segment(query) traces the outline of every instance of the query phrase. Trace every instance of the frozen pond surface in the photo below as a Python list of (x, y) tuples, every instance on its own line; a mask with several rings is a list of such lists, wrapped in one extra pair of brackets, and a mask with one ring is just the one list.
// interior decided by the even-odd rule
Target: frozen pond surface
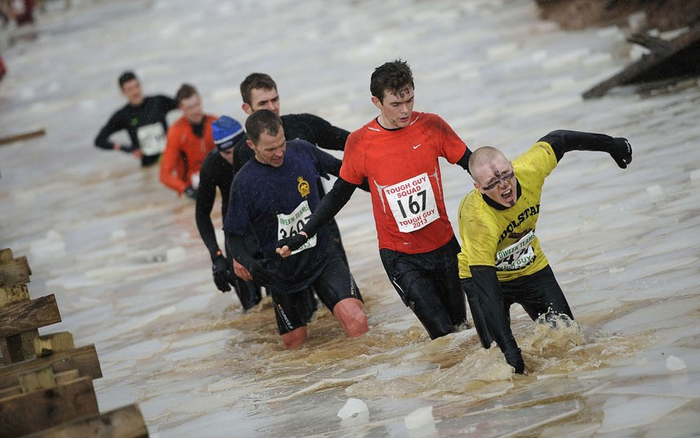
[[(45, 127), (46, 137), (0, 147), (0, 245), (28, 258), (34, 274), (29, 287), (33, 297), (55, 293), (64, 322), (41, 332), (68, 330), (79, 346), (95, 342), (105, 376), (95, 382), (101, 412), (137, 401), (153, 437), (295, 436), (502, 436), (506, 435), (686, 437), (700, 432), (700, 90), (694, 81), (673, 92), (646, 94), (623, 88), (600, 100), (582, 102), (579, 94), (626, 65), (635, 51), (625, 41), (625, 29), (612, 28), (567, 32), (538, 19), (533, 0), (357, 1), (83, 1), (73, 1), (74, 8), (41, 16), (34, 27), (14, 30), (15, 44), (8, 48), (9, 31), (4, 31), (2, 53), (10, 73), (0, 84), (0, 132), (3, 136)], [(431, 342), (389, 284), (379, 261), (368, 195), (358, 193), (338, 217), (352, 269), (365, 297), (371, 333), (349, 341), (327, 311), (320, 312), (310, 326), (311, 340), (299, 350), (285, 351), (280, 344), (269, 302), (244, 315), (235, 296), (216, 291), (207, 252), (194, 226), (193, 201), (177, 197), (158, 182), (157, 168), (141, 170), (130, 156), (95, 149), (91, 142), (109, 115), (123, 103), (115, 82), (122, 70), (136, 69), (146, 93), (173, 93), (185, 81), (199, 88), (207, 112), (244, 119), (238, 85), (252, 71), (268, 72), (278, 82), (283, 112), (312, 112), (352, 131), (376, 115), (368, 90), (372, 68), (399, 56), (411, 62), (416, 80), (416, 110), (441, 114), (471, 147), (495, 144), (513, 158), (546, 133), (559, 127), (628, 137), (634, 148), (634, 162), (622, 172), (606, 154), (568, 153), (546, 184), (538, 235), (581, 326), (555, 331), (531, 322), (520, 308), (513, 309), (514, 332), (524, 352), (528, 375), (513, 376), (497, 350), (483, 351), (472, 329)], [(471, 178), (460, 168), (444, 165), (445, 189), (455, 228), (457, 203), (471, 187)], [(362, 400), (367, 410), (342, 422), (337, 415), (351, 398)]]

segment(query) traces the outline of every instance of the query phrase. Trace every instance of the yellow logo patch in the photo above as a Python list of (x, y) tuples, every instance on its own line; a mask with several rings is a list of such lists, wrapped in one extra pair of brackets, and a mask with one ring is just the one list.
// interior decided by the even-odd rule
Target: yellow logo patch
[(308, 196), (310, 192), (310, 187), (308, 182), (303, 179), (300, 175), (297, 179), (298, 183), (297, 187), (300, 194), (304, 198)]

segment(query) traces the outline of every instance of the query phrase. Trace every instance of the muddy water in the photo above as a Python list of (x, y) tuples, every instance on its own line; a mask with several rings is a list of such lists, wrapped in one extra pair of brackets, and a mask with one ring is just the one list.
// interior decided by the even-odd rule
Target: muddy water
[[(43, 332), (70, 330), (78, 345), (96, 344), (105, 377), (95, 381), (101, 412), (137, 401), (153, 437), (267, 436), (691, 436), (700, 430), (699, 257), (700, 91), (693, 80), (675, 89), (641, 93), (633, 89), (618, 90), (602, 100), (583, 102), (579, 93), (619, 70), (636, 54), (624, 40), (626, 29), (610, 28), (566, 33), (538, 19), (532, 1), (360, 2), (220, 2), (148, 1), (77, 2), (71, 11), (52, 10), (32, 30), (10, 29), (0, 42), (10, 73), (0, 84), (0, 134), (47, 128), (45, 138), (0, 147), (0, 245), (28, 257), (34, 273), (29, 289), (33, 297), (55, 293), (64, 322)], [(147, 93), (173, 93), (183, 80), (194, 83), (203, 95), (205, 111), (243, 119), (237, 85), (250, 71), (267, 71), (279, 82), (283, 112), (312, 112), (352, 131), (376, 115), (366, 84), (373, 67), (400, 56), (410, 61), (416, 77), (416, 110), (440, 113), (469, 145), (496, 144), (513, 158), (550, 130), (566, 127), (628, 137), (636, 150), (631, 168), (621, 172), (608, 157), (575, 151), (564, 158), (545, 184), (538, 235), (576, 317), (576, 323), (552, 326), (532, 322), (518, 306), (512, 309), (513, 330), (526, 358), (527, 376), (512, 375), (497, 349), (481, 349), (473, 328), (431, 342), (388, 283), (379, 260), (368, 195), (358, 192), (338, 217), (351, 267), (366, 300), (370, 332), (359, 339), (347, 339), (327, 309), (319, 311), (309, 326), (310, 341), (291, 352), (281, 347), (269, 300), (244, 315), (234, 294), (220, 294), (212, 284), (210, 260), (194, 225), (192, 201), (179, 198), (159, 183), (157, 168), (140, 169), (129, 156), (95, 150), (91, 141), (112, 110), (123, 104), (113, 82), (122, 69), (136, 68)], [(453, 212), (472, 184), (464, 170), (446, 164), (442, 167), (448, 212)], [(368, 412), (341, 421), (337, 414), (351, 397), (365, 402)], [(434, 421), (409, 431), (406, 418), (420, 408), (431, 408)]]

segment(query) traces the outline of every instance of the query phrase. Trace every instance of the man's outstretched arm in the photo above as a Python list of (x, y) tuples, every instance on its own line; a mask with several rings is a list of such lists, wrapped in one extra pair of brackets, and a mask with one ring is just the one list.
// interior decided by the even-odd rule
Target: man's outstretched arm
[(555, 130), (542, 137), (539, 141), (549, 143), (559, 162), (564, 154), (574, 150), (608, 152), (620, 168), (624, 169), (632, 162), (632, 148), (628, 140), (622, 137), (612, 137), (604, 134), (590, 133), (566, 130)]

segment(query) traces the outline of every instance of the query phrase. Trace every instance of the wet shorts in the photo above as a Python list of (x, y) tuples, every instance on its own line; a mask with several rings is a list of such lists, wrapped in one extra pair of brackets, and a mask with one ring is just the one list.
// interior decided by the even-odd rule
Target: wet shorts
[(309, 297), (314, 290), (319, 298), (328, 309), (332, 311), (336, 304), (340, 301), (347, 298), (356, 298), (362, 300), (361, 294), (347, 265), (339, 252), (335, 250), (320, 276), (316, 279), (308, 289), (293, 293), (281, 293), (273, 289), (271, 293), (279, 332), (282, 335), (290, 332), (295, 329), (306, 326), (313, 312), (309, 312)]
[(442, 247), (430, 252), (418, 254), (407, 254), (387, 249), (380, 249), (380, 256), (388, 276), (405, 305), (411, 309), (421, 322), (432, 339), (451, 333), (455, 328), (467, 322), (465, 297), (460, 286), (457, 255), (461, 248), (454, 236), (451, 241)]

